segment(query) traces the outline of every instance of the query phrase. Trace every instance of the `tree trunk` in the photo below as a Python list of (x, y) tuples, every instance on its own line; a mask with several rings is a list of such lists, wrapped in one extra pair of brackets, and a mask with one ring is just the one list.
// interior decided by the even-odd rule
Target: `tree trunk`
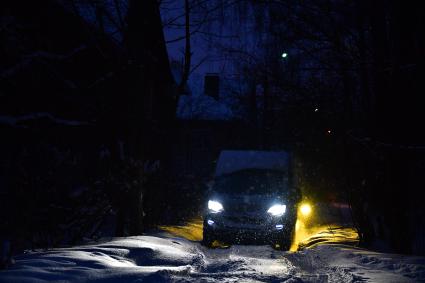
[(180, 95), (184, 94), (187, 82), (189, 78), (191, 66), (191, 55), (192, 57), (191, 49), (191, 45), (190, 24), (190, 11), (189, 0), (185, 0), (185, 49), (184, 68), (182, 77), (181, 81), (179, 85), (179, 95)]

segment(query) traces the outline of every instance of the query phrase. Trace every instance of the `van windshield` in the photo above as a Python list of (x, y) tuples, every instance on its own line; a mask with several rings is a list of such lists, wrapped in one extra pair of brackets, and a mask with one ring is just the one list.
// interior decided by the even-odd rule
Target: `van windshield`
[(284, 193), (288, 187), (288, 177), (286, 173), (281, 171), (258, 169), (247, 169), (224, 175), (216, 178), (214, 184), (214, 191), (219, 193), (236, 194), (265, 194)]

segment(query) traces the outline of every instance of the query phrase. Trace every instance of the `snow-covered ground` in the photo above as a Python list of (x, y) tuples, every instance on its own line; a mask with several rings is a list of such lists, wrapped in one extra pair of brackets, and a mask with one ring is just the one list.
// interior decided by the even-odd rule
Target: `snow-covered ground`
[(235, 245), (228, 248), (208, 249), (193, 241), (163, 233), (157, 233), (150, 236), (143, 236), (113, 239), (108, 241), (78, 247), (58, 249), (45, 252), (29, 252), (17, 257), (15, 265), (8, 270), (0, 272), (0, 282), (418, 282), (425, 281), (425, 258), (419, 257), (377, 253), (348, 246), (323, 244), (297, 252), (284, 252), (275, 250), (268, 246), (243, 246)]
[(425, 282), (425, 257), (421, 257), (379, 253), (357, 248), (358, 238), (347, 217), (348, 207), (342, 204), (317, 204), (313, 206), (314, 213), (305, 218), (299, 213), (291, 251), (278, 251), (267, 245), (253, 246), (236, 245), (230, 246), (224, 243), (216, 243), (217, 249), (207, 249), (199, 243), (202, 238), (202, 219), (198, 218), (188, 222), (181, 226), (162, 226), (144, 236), (111, 239), (76, 247), (25, 253), (15, 258), (15, 264), (7, 270), (0, 271), (0, 282), (131, 282), (320, 282), (395, 282)]

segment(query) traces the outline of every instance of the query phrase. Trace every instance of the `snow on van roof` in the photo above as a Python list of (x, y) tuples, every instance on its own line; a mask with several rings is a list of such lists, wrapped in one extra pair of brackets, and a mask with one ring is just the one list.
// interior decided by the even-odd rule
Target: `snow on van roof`
[(290, 153), (283, 151), (265, 151), (243, 150), (226, 150), (221, 152), (217, 162), (215, 176), (219, 176), (227, 174), (246, 169), (269, 169), (285, 171), (289, 168), (289, 159)]

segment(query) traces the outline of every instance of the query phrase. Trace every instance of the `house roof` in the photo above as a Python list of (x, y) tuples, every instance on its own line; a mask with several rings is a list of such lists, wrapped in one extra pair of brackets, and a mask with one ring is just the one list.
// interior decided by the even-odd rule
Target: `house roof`
[(187, 95), (181, 96), (178, 102), (177, 113), (177, 118), (185, 120), (212, 120), (225, 121), (234, 120), (236, 117), (230, 107), (223, 102), (212, 97), (200, 94), (202, 95)]

